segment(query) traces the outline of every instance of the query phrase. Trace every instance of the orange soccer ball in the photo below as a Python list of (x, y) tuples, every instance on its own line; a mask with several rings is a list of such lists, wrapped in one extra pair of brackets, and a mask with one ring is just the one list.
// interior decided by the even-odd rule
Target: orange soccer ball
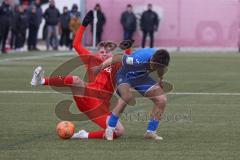
[(68, 139), (72, 137), (74, 133), (75, 127), (75, 125), (71, 122), (67, 121), (63, 121), (61, 122), (60, 122), (57, 124), (56, 131), (58, 135), (61, 139)]

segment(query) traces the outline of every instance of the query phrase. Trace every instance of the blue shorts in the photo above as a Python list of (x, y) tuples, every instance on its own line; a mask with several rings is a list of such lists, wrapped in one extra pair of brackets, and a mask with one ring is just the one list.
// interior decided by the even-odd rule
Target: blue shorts
[(138, 91), (141, 95), (143, 95), (152, 87), (158, 83), (149, 76), (148, 75), (146, 76), (134, 78), (130, 78), (125, 75), (127, 74), (123, 74), (120, 72), (119, 71), (116, 77), (117, 86), (118, 86), (122, 84), (128, 84), (133, 88)]

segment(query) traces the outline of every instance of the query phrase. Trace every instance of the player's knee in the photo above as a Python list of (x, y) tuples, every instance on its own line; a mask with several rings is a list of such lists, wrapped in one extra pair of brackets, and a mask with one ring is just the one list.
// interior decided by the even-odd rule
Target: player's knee
[(130, 101), (131, 101), (133, 97), (132, 94), (126, 94), (122, 95), (122, 99), (126, 102), (124, 103), (130, 103)]
[(124, 127), (120, 129), (118, 133), (118, 135), (119, 137), (124, 135), (125, 131)]
[(161, 108), (165, 108), (167, 101), (167, 97), (165, 95), (161, 95), (161, 96), (156, 97), (154, 101), (157, 106)]
[(117, 137), (123, 136), (125, 132), (125, 128), (121, 125), (120, 127), (119, 125), (116, 129), (116, 132), (115, 133)]
[(73, 76), (73, 84), (79, 86), (83, 86), (84, 84), (84, 83), (81, 79), (81, 78), (77, 76)]

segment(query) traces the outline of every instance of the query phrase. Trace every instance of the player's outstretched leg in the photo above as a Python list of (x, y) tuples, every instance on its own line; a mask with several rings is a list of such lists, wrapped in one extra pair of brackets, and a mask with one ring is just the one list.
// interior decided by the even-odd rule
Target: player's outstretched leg
[(44, 71), (42, 67), (40, 66), (39, 66), (34, 70), (32, 79), (30, 83), (32, 86), (38, 86), (42, 84), (42, 82), (44, 75)]
[[(79, 132), (75, 133), (74, 134), (72, 137), (72, 139), (104, 139), (105, 137), (105, 130), (101, 130), (88, 132), (84, 130), (80, 130)], [(124, 128), (121, 126), (120, 128), (116, 127), (116, 129), (114, 133), (113, 134), (113, 139), (114, 139), (118, 138), (124, 134)]]
[[(86, 130), (81, 130), (73, 135), (72, 139), (104, 139), (105, 137), (105, 130), (101, 130), (103, 129), (100, 130), (91, 132), (84, 131)], [(124, 128), (122, 124), (121, 124), (119, 120), (115, 130), (113, 134), (113, 139), (115, 139), (123, 135), (124, 133)], [(105, 122), (105, 127), (107, 122), (108, 122), (109, 116), (103, 116), (105, 117), (101, 117), (103, 118), (98, 120), (100, 121), (93, 121), (100, 126), (103, 126), (103, 119), (105, 119), (104, 124)]]
[(105, 132), (104, 130), (100, 130), (91, 132), (88, 132), (84, 130), (80, 130), (79, 132), (75, 133), (74, 134), (72, 137), (72, 139), (103, 139), (104, 137), (104, 132)]
[(80, 77), (76, 76), (70, 76), (72, 75), (64, 76), (58, 76), (48, 77), (44, 77), (44, 71), (42, 67), (40, 66), (39, 66), (34, 70), (32, 79), (30, 83), (33, 86), (46, 85), (58, 87), (80, 87), (78, 88), (75, 89), (80, 89), (81, 86), (83, 89), (85, 85), (85, 83)]

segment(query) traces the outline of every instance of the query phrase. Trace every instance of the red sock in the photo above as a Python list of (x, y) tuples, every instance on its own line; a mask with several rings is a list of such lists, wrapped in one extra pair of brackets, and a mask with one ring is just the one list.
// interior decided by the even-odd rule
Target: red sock
[(105, 131), (103, 130), (98, 130), (100, 131), (90, 132), (89, 133), (88, 138), (91, 139), (103, 139), (104, 137), (104, 135)]
[[(88, 138), (89, 139), (103, 139), (104, 137), (105, 131), (103, 130), (98, 130), (100, 131), (90, 132), (89, 131)], [(113, 138), (115, 139), (118, 138), (115, 133), (114, 134)]]
[(71, 76), (65, 76), (67, 77), (61, 76), (57, 76), (55, 77), (47, 77), (43, 78), (45, 79), (45, 81), (43, 85), (47, 85), (59, 87), (70, 86), (73, 84), (73, 77)]

